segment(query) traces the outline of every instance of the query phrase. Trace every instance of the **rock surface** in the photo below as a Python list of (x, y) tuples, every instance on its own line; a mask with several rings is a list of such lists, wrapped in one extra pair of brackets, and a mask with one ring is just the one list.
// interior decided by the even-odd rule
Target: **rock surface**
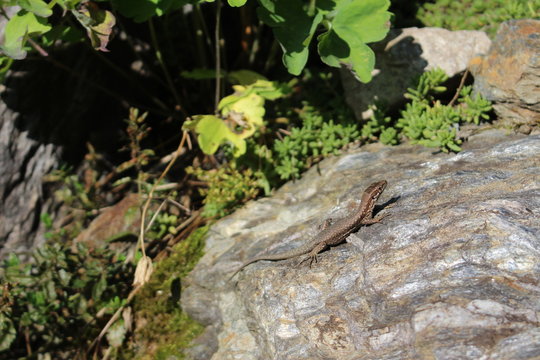
[[(91, 248), (103, 246), (106, 242), (110, 248), (122, 253), (129, 248), (133, 248), (136, 242), (140, 225), (140, 198), (138, 194), (130, 193), (123, 198), (120, 202), (106, 209), (90, 223), (88, 227), (81, 232), (73, 241), (73, 247), (76, 248), (76, 243), (82, 243)], [(123, 240), (126, 238), (132, 238), (133, 242), (130, 244), (123, 241), (117, 241), (119, 238)]]
[(354, 111), (357, 119), (369, 118), (370, 112), (367, 107), (377, 101), (381, 101), (391, 108), (405, 102), (404, 94), (408, 88), (414, 86), (416, 79), (424, 72), (438, 67), (443, 69), (450, 78), (466, 70), (469, 61), (475, 56), (486, 53), (490, 47), (491, 41), (483, 31), (451, 31), (439, 28), (407, 28), (405, 29), (394, 29), (390, 31), (386, 39), (373, 47), (376, 54), (375, 73), (372, 82), (364, 84), (356, 80), (349, 70), (342, 70), (342, 79), (347, 102)]
[(63, 212), (61, 206), (53, 197), (54, 187), (44, 183), (44, 176), (63, 165), (78, 164), (85, 151), (85, 143), (90, 140), (98, 152), (116, 145), (119, 137), (117, 129), (126, 113), (117, 112), (123, 105), (100, 90), (88, 85), (87, 78), (106, 87), (123, 86), (117, 78), (105, 70), (106, 65), (97, 65), (88, 52), (93, 49), (75, 46), (71, 48), (56, 51), (50, 55), (79, 76), (75, 77), (61, 68), (53, 66), (46, 60), (34, 56), (14, 63), (0, 91), (0, 260), (13, 252), (27, 260), (31, 250), (44, 242), (47, 229), (39, 218), (46, 212), (53, 219), (61, 220)]
[(474, 90), (493, 102), (494, 110), (501, 119), (498, 123), (503, 126), (518, 130), (523, 133), (530, 133), (536, 127), (540, 126), (540, 20), (511, 20), (501, 24), (496, 37), (487, 55), (473, 59), (470, 66), (472, 72), (475, 77)]
[[(540, 136), (507, 135), (499, 130), (486, 130), (473, 135), (460, 154), (434, 153), (429, 149), (408, 145), (393, 147), (370, 145), (341, 156), (327, 159), (297, 182), (285, 185), (271, 197), (253, 202), (213, 226), (206, 244), (206, 254), (183, 285), (182, 306), (194, 318), (209, 327), (191, 354), (195, 359), (233, 359), (408, 359), (428, 358), (449, 359), (528, 359), (540, 357), (540, 163)], [(317, 225), (329, 217), (338, 218), (349, 213), (347, 206), (357, 201), (367, 185), (379, 179), (387, 179), (389, 184), (376, 209), (390, 215), (381, 223), (363, 227), (343, 244), (321, 253), (317, 264), (297, 266), (298, 259), (273, 262), (261, 261), (248, 266), (231, 283), (226, 280), (242, 261), (267, 251), (277, 253), (299, 246), (317, 232)]]

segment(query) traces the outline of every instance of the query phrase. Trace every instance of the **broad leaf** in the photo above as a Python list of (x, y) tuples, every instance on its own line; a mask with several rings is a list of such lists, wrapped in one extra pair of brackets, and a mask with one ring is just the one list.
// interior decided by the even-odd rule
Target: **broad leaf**
[(390, 4), (389, 0), (336, 0), (335, 15), (331, 20), (331, 29), (318, 37), (319, 42), (318, 50), (322, 60), (330, 66), (338, 67), (343, 65), (349, 68), (362, 82), (369, 82), (372, 77), (371, 72), (374, 67), (375, 57), (373, 51), (365, 44), (381, 40), (388, 34), (390, 14), (387, 10)]
[(235, 146), (234, 155), (239, 156), (245, 153), (246, 149), (245, 141), (238, 136), (238, 135), (231, 131), (224, 121), (213, 115), (195, 115), (192, 120), (184, 123), (183, 130), (194, 130), (198, 135), (197, 139), (202, 150), (207, 154), (214, 154), (217, 150), (219, 146), (229, 141)]
[(72, 12), (87, 31), (87, 34), (91, 41), (93, 47), (97, 50), (108, 52), (107, 45), (110, 39), (111, 33), (116, 21), (116, 19), (110, 11), (99, 9), (96, 4), (88, 1), (80, 11), (73, 10)]
[(249, 70), (238, 70), (230, 72), (227, 76), (228, 81), (233, 84), (244, 85), (249, 85), (254, 83), (258, 80), (268, 80), (267, 78), (260, 74), (256, 72)]
[(19, 0), (18, 5), (29, 12), (31, 12), (38, 16), (43, 17), (48, 17), (52, 15), (52, 11), (49, 7), (47, 3), (46, 3), (42, 0)]
[(228, 4), (233, 7), (239, 7), (244, 5), (247, 1), (248, 0), (228, 0)]
[(260, 0), (261, 7), (256, 10), (261, 20), (273, 28), (274, 35), (280, 44), (284, 53), (282, 59), (284, 64), (289, 72), (294, 75), (299, 75), (305, 66), (309, 53), (308, 47), (317, 27), (323, 18), (322, 13), (317, 12), (311, 17), (304, 8), (304, 3), (299, 0)]
[(26, 57), (27, 51), (23, 49), (27, 36), (36, 35), (40, 35), (50, 30), (51, 26), (47, 23), (45, 19), (41, 17), (37, 17), (33, 13), (21, 10), (14, 16), (8, 22), (5, 29), (5, 39), (4, 43), (0, 48), (5, 55), (15, 59), (22, 59)]

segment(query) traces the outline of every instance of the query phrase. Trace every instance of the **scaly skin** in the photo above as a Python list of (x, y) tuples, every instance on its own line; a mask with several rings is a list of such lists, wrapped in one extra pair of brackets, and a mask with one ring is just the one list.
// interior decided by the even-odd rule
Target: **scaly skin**
[(317, 254), (330, 246), (338, 245), (342, 242), (354, 231), (362, 225), (371, 224), (379, 222), (384, 216), (373, 218), (373, 210), (378, 199), (387, 185), (387, 181), (383, 180), (372, 184), (364, 191), (358, 210), (354, 212), (352, 216), (343, 218), (339, 220), (335, 223), (325, 228), (310, 241), (304, 245), (286, 252), (273, 255), (262, 255), (251, 259), (243, 263), (230, 277), (231, 279), (240, 271), (249, 264), (262, 260), (278, 261), (308, 254), (302, 262), (310, 259), (310, 266), (313, 261), (317, 262)]

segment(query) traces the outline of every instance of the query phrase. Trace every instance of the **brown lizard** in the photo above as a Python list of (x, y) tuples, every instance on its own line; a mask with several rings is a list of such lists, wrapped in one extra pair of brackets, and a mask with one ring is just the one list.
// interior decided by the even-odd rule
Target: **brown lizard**
[(352, 216), (343, 218), (330, 226), (328, 226), (315, 236), (311, 241), (300, 247), (286, 252), (273, 255), (269, 254), (255, 257), (245, 262), (228, 278), (231, 279), (240, 271), (249, 264), (262, 260), (267, 260), (274, 261), (288, 259), (302, 255), (309, 254), (300, 263), (310, 259), (310, 266), (313, 261), (317, 262), (317, 254), (328, 247), (337, 245), (344, 241), (351, 233), (362, 225), (371, 224), (379, 222), (384, 216), (373, 218), (373, 211), (375, 204), (387, 185), (387, 181), (384, 180), (371, 184), (363, 193), (359, 207)]

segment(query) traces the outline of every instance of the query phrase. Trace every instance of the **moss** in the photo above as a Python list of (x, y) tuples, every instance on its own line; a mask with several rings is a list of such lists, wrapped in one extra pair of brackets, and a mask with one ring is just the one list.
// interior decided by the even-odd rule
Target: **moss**
[(172, 358), (183, 359), (183, 349), (189, 346), (191, 341), (202, 332), (203, 327), (187, 316), (181, 309), (179, 303), (181, 284), (180, 279), (188, 274), (193, 268), (203, 254), (204, 239), (209, 227), (205, 226), (194, 231), (192, 235), (175, 246), (170, 256), (156, 264), (154, 272), (150, 280), (136, 297), (134, 304), (138, 327), (135, 331), (135, 348), (130, 356), (124, 354), (126, 358), (145, 359), (167, 359)]

